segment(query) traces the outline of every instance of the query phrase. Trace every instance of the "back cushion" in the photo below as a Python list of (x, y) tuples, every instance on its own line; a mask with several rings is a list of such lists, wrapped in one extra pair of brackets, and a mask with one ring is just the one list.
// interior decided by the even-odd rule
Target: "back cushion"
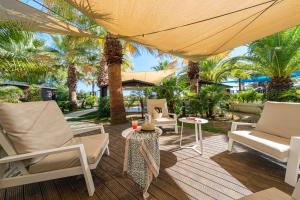
[(17, 153), (25, 153), (37, 151), (52, 148), (56, 148), (61, 146), (73, 137), (73, 135), (69, 126), (65, 120), (63, 115), (56, 103), (57, 102), (51, 101), (43, 102), (33, 102), (16, 104), (8, 103), (0, 103), (0, 123)]
[(148, 99), (147, 102), (147, 108), (148, 114), (152, 115), (153, 118), (156, 113), (155, 108), (156, 107), (161, 108), (162, 110), (163, 117), (168, 117), (168, 109), (166, 99)]
[(300, 103), (292, 103), (272, 102), (266, 102), (264, 106), (264, 108), (260, 118), (257, 124), (256, 130), (268, 133), (282, 137), (287, 138), (291, 138), (291, 136), (300, 136)]

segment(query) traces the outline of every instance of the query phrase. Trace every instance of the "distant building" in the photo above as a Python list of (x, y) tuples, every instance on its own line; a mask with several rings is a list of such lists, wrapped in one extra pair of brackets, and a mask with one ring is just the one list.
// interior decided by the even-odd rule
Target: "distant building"
[[(34, 84), (36, 85), (32, 85), (41, 89), (41, 94), (40, 94), (43, 101), (54, 100), (56, 99), (56, 88), (44, 86), (45, 85), (38, 85)], [(24, 91), (28, 90), (30, 86), (28, 83), (15, 81), (7, 81), (0, 83), (0, 87), (7, 86), (14, 86), (19, 88), (23, 90)]]

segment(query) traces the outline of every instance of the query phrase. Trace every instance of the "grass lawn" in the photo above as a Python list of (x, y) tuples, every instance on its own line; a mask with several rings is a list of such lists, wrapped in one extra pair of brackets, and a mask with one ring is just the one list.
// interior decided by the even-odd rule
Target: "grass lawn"
[(68, 119), (67, 121), (91, 121), (97, 123), (104, 123), (109, 122), (110, 118), (105, 117), (103, 118), (99, 118), (98, 113), (98, 111), (96, 111), (83, 115), (80, 117)]

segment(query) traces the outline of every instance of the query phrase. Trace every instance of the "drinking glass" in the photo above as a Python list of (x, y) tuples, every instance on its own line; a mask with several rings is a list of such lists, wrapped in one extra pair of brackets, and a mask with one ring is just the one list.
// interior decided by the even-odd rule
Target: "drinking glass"
[(137, 120), (133, 120), (131, 123), (132, 127), (134, 130), (137, 129), (138, 125), (138, 121)]

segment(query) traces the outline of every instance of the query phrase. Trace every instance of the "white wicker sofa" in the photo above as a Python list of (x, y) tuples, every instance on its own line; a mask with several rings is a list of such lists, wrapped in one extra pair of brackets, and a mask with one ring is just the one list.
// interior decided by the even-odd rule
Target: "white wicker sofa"
[[(104, 128), (101, 126), (98, 134), (74, 137), (73, 133), (69, 125), (65, 120), (56, 102), (52, 101), (46, 102), (33, 102), (16, 104), (6, 103), (0, 103), (0, 124), (2, 128), (0, 131), (0, 144), (7, 155), (0, 159), (0, 188), (4, 188), (9, 187), (43, 181), (65, 177), (83, 174), (85, 179), (89, 195), (92, 196), (95, 190), (93, 181), (90, 170), (96, 168), (105, 150), (108, 154), (109, 135), (104, 132)], [(22, 174), (12, 174), (11, 170), (13, 169), (12, 165)]]
[[(297, 181), (300, 161), (300, 103), (295, 103), (266, 102), (260, 118), (257, 124), (250, 123), (234, 122), (232, 124), (231, 131), (228, 132), (229, 140), (228, 150), (232, 152), (233, 143), (237, 142), (274, 158), (282, 162), (287, 162), (287, 165), (285, 178), (285, 182), (291, 185), (295, 186)], [(256, 128), (250, 131), (248, 130), (237, 130), (237, 126), (251, 126)]]

